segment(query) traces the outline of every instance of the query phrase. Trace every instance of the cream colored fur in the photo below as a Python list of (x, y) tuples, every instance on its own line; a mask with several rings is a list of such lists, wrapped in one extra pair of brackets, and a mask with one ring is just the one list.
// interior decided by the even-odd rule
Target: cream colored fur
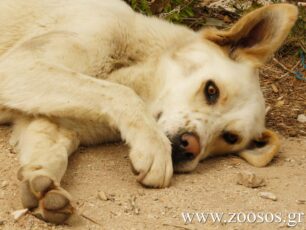
[[(169, 186), (173, 171), (192, 171), (200, 160), (212, 155), (240, 151), (242, 157), (254, 164), (254, 157), (247, 157), (255, 151), (243, 152), (252, 140), (260, 137), (265, 130), (264, 123), (265, 112), (264, 103), (258, 80), (256, 44), (252, 44), (252, 50), (248, 52), (248, 47), (240, 47), (233, 57), (229, 54), (230, 39), (224, 43), (220, 42), (219, 31), (211, 30), (196, 32), (182, 26), (174, 25), (156, 18), (150, 18), (133, 12), (124, 2), (117, 0), (2, 0), (0, 4), (0, 116), (2, 123), (14, 122), (14, 131), (10, 142), (19, 152), (21, 166), (18, 175), (22, 183), (22, 201), (24, 206), (31, 209), (39, 217), (54, 223), (61, 223), (69, 217), (73, 210), (71, 206), (69, 194), (60, 187), (60, 181), (66, 170), (69, 155), (75, 151), (80, 144), (86, 145), (103, 143), (123, 139), (130, 145), (130, 160), (138, 176), (138, 181), (147, 186), (154, 187), (164, 187)], [(258, 47), (258, 55), (269, 56), (280, 46), (295, 21), (297, 13), (295, 7), (286, 4), (267, 7), (253, 15), (241, 20), (229, 35), (238, 45), (239, 35), (246, 38), (250, 31), (241, 28), (257, 17), (264, 19), (268, 13), (268, 26), (282, 28), (273, 30), (273, 36), (267, 32), (260, 31), (259, 36), (265, 36), (258, 44), (274, 44), (271, 51)], [(171, 155), (171, 144), (167, 137), (178, 133), (181, 129), (197, 133), (200, 139), (202, 151), (197, 158), (191, 161), (172, 166)], [(204, 84), (210, 79), (214, 80), (221, 91), (219, 102), (215, 105), (208, 105), (205, 101), (203, 90)], [(238, 145), (229, 146), (221, 140), (221, 136), (225, 129), (234, 131), (242, 138)], [(262, 153), (259, 158), (263, 166), (269, 162), (276, 153), (276, 149), (268, 154)], [(274, 12), (281, 12), (282, 21), (272, 21)]]

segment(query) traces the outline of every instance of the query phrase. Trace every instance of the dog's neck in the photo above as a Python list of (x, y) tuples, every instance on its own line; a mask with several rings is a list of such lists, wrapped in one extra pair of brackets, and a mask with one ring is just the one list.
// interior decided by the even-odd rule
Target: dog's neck
[(159, 58), (151, 58), (146, 61), (141, 62), (131, 66), (122, 68), (113, 72), (108, 78), (108, 80), (121, 84), (133, 89), (146, 103), (151, 103), (149, 102), (154, 101), (157, 96), (159, 91), (163, 88), (166, 80), (162, 75), (158, 75), (158, 70)]
[(190, 29), (182, 25), (176, 25), (172, 23), (166, 21), (162, 21), (156, 18), (152, 17), (147, 17), (137, 13), (134, 25), (134, 30), (130, 34), (131, 38), (131, 44), (129, 45), (136, 47), (137, 42), (137, 50), (135, 50), (138, 55), (137, 59), (144, 61), (150, 58), (158, 57), (166, 52), (172, 52), (189, 43), (193, 41), (196, 37), (196, 33)]
[[(129, 32), (130, 37), (128, 47), (129, 52), (125, 55), (132, 56), (134, 61), (132, 64), (115, 69), (111, 73), (107, 78), (107, 79), (127, 86), (131, 88), (148, 104), (156, 100), (165, 83), (166, 80), (163, 75), (158, 73), (158, 66), (163, 56), (170, 55), (182, 47), (189, 44), (199, 38), (198, 35), (192, 30), (180, 25), (175, 25), (166, 21), (162, 24), (155, 18), (144, 17), (143, 15), (137, 15), (134, 26), (134, 30)], [(137, 46), (137, 50), (133, 48)]]

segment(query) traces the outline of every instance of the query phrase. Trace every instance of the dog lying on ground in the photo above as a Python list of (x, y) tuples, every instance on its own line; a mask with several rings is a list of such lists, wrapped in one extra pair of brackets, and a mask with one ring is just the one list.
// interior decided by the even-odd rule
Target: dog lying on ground
[(61, 224), (73, 213), (70, 195), (59, 185), (67, 167), (68, 157), (81, 145), (97, 144), (124, 139), (130, 146), (130, 159), (138, 181), (146, 186), (160, 188), (169, 186), (173, 172), (188, 172), (194, 170), (199, 161), (214, 155), (236, 152), (252, 165), (261, 167), (269, 163), (279, 148), (278, 137), (271, 131), (265, 129), (265, 106), (258, 79), (258, 69), (280, 46), (288, 34), (297, 17), (297, 8), (287, 4), (277, 4), (264, 7), (246, 15), (226, 31), (210, 28), (195, 32), (185, 27), (135, 13), (121, 0), (2, 0), (0, 4), (0, 95), (1, 123), (14, 122), (14, 128), (10, 143), (18, 150), (21, 167), (17, 174), (21, 184), (22, 205), (46, 221)]

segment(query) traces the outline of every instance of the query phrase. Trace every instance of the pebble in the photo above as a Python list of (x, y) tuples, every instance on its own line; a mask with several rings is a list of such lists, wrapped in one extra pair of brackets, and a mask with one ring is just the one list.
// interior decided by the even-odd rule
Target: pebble
[(299, 114), (297, 118), (298, 122), (302, 123), (306, 123), (306, 116), (304, 114), (300, 114), (300, 116)]
[(279, 101), (274, 105), (277, 107), (282, 107), (285, 103), (285, 101), (283, 100)]
[(140, 208), (135, 208), (134, 213), (137, 215), (141, 214), (140, 213)]
[(267, 199), (275, 201), (277, 201), (277, 199), (276, 195), (270, 192), (260, 192), (259, 195), (261, 198)]
[(286, 158), (285, 161), (287, 162), (294, 163), (295, 161), (295, 160), (290, 158)]
[(143, 196), (145, 195), (145, 192), (140, 190), (138, 191), (138, 195)]
[(28, 212), (28, 209), (24, 209), (20, 210), (17, 210), (13, 212), (12, 213), (14, 220), (17, 221)]
[(3, 181), (1, 184), (0, 188), (6, 188), (4, 187), (8, 186), (9, 183), (7, 181)]
[(265, 114), (267, 115), (270, 111), (271, 110), (271, 106), (267, 106), (265, 110)]
[(276, 85), (275, 84), (271, 84), (272, 89), (274, 93), (278, 93), (279, 91)]
[(306, 200), (296, 200), (297, 204), (306, 204)]
[(3, 226), (5, 222), (4, 221), (4, 220), (0, 220), (0, 227), (2, 224)]
[(262, 178), (256, 175), (255, 173), (251, 172), (240, 172), (239, 174), (238, 172), (237, 184), (242, 185), (249, 188), (255, 188), (262, 187), (266, 185), (264, 178)]
[(287, 223), (282, 223), (277, 226), (280, 228), (288, 228), (288, 227)]
[(105, 192), (101, 191), (98, 193), (98, 198), (103, 201), (107, 201), (108, 199), (107, 194), (106, 196)]

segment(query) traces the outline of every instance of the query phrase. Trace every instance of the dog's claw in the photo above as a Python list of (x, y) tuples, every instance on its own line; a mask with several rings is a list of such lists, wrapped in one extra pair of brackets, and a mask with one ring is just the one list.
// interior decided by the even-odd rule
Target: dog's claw
[(71, 204), (71, 199), (69, 194), (65, 190), (60, 187), (56, 186), (52, 179), (46, 176), (37, 176), (30, 180), (26, 180), (21, 183), (21, 191), (22, 203), (24, 207), (29, 209), (32, 213), (36, 217), (45, 221), (56, 224), (61, 224), (69, 218), (73, 212), (73, 208)]
[(132, 148), (130, 155), (132, 166), (132, 170), (137, 176), (136, 178), (138, 182), (147, 187), (160, 188), (169, 187), (173, 172), (171, 156), (171, 146), (169, 141), (163, 134), (159, 134), (152, 140), (150, 140), (149, 144), (142, 144), (137, 145), (136, 144), (137, 148)]
[(141, 181), (145, 178), (146, 174), (145, 172), (141, 170), (138, 174), (136, 178), (137, 182), (141, 183)]

